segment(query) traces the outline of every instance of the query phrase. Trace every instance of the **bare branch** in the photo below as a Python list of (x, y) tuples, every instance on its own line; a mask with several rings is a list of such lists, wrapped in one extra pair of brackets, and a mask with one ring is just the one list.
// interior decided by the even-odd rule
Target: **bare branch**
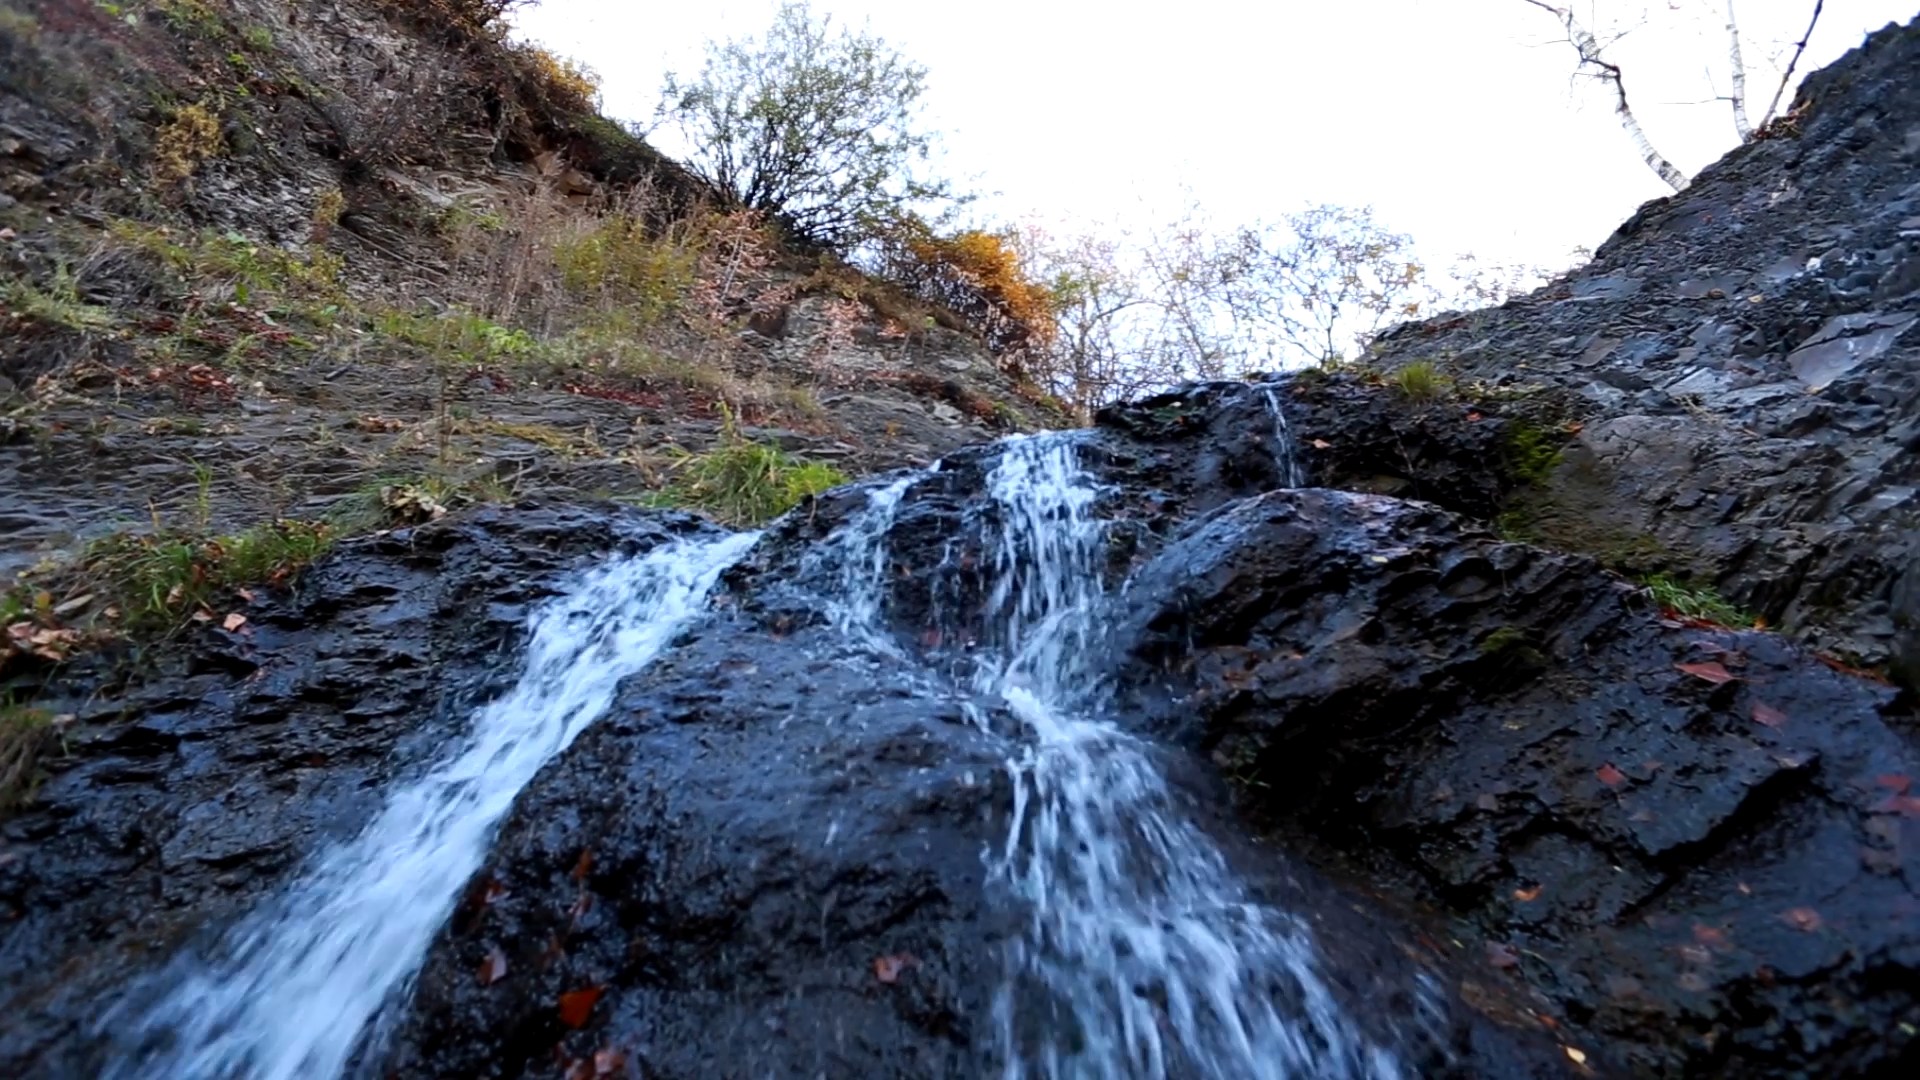
[(1559, 7), (1540, 0), (1523, 0), (1527, 3), (1553, 14), (1562, 25), (1568, 42), (1576, 48), (1582, 67), (1593, 69), (1591, 74), (1612, 84), (1616, 98), (1615, 112), (1623, 128), (1634, 142), (1644, 161), (1658, 176), (1676, 191), (1683, 190), (1687, 183), (1686, 177), (1656, 150), (1631, 109), (1626, 92), (1621, 67), (1604, 59), (1603, 48), (1591, 33), (1577, 21), (1570, 8)]
[(1795, 46), (1791, 59), (1761, 122), (1763, 128), (1774, 119), (1781, 100), (1790, 82), (1798, 62), (1805, 50), (1821, 15), (1824, 5), (1824, 0), (1816, 0), (1810, 21), (1805, 32)]
[(1746, 105), (1746, 73), (1744, 67), (1739, 33), (1734, 8), (1734, 0), (1727, 0), (1726, 30), (1728, 35), (1731, 78), (1730, 97), (1736, 131), (1742, 142), (1752, 139), (1753, 130), (1748, 120)]

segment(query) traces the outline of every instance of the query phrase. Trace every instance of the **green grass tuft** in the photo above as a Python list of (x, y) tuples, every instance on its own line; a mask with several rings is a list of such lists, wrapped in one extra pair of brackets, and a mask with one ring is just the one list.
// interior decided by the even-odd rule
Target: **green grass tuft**
[(737, 439), (703, 454), (687, 454), (673, 467), (678, 475), (674, 483), (659, 494), (656, 503), (701, 510), (716, 520), (732, 526), (752, 526), (772, 520), (806, 499), (848, 482), (848, 477), (832, 465), (800, 459), (772, 446)]
[(326, 523), (279, 521), (232, 534), (211, 536), (178, 529), (146, 534), (116, 534), (91, 543), (65, 575), (71, 579), (65, 591), (97, 596), (96, 606), (117, 613), (113, 620), (120, 627), (136, 633), (166, 633), (177, 629), (197, 612), (210, 609), (228, 593), (249, 585), (281, 585), (330, 548), (335, 532)]
[(1447, 395), (1452, 387), (1452, 381), (1440, 372), (1436, 365), (1429, 361), (1417, 361), (1400, 368), (1392, 377), (1392, 382), (1402, 395), (1412, 401), (1425, 402), (1437, 400)]
[(1757, 618), (1726, 599), (1711, 587), (1691, 585), (1665, 574), (1654, 574), (1641, 579), (1640, 583), (1658, 606), (1685, 618), (1700, 619), (1724, 626), (1742, 628), (1757, 625)]
[(40, 780), (39, 762), (59, 735), (56, 719), (44, 710), (15, 702), (8, 698), (0, 698), (0, 818), (31, 801)]

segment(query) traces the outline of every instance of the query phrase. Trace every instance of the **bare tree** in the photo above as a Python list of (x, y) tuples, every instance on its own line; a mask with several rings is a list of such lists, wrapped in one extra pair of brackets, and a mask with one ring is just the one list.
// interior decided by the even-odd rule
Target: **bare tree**
[[(1629, 103), (1622, 67), (1607, 58), (1604, 45), (1576, 16), (1571, 7), (1540, 0), (1522, 0), (1552, 15), (1561, 26), (1565, 39), (1578, 53), (1576, 72), (1607, 83), (1614, 99), (1616, 116), (1646, 164), (1675, 191), (1684, 189), (1689, 179), (1655, 148)], [(1824, 0), (1815, 0), (1806, 30), (1794, 47), (1781, 79), (1758, 126), (1749, 120), (1746, 70), (1735, 0), (1725, 0), (1725, 30), (1728, 39), (1729, 89), (1726, 99), (1730, 105), (1736, 135), (1744, 144), (1766, 131), (1777, 115), (1777, 111), (1824, 8)]]
[(1620, 123), (1649, 167), (1676, 191), (1685, 189), (1687, 177), (1656, 149), (1640, 124), (1629, 103), (1622, 68), (1604, 58), (1602, 46), (1590, 31), (1577, 20), (1570, 7), (1562, 7), (1539, 0), (1523, 1), (1552, 14), (1561, 22), (1568, 42), (1579, 54), (1578, 71), (1604, 81), (1611, 86), (1616, 100), (1615, 111)]
[(1356, 354), (1387, 325), (1449, 308), (1494, 304), (1543, 277), (1538, 271), (1481, 265), (1464, 258), (1439, 276), (1429, 274), (1409, 237), (1381, 226), (1366, 209), (1318, 205), (1274, 223), (1216, 230), (1195, 209), (1139, 238), (1120, 231), (1058, 239), (1032, 227), (1021, 234), (1022, 260), (1052, 292), (1056, 332), (1029, 371), (1083, 417), (1102, 404), (1190, 379), (1238, 377), (1256, 371), (1336, 364)]

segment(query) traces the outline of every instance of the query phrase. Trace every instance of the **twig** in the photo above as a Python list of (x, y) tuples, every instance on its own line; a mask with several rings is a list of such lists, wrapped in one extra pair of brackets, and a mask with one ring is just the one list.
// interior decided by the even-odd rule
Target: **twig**
[(1687, 183), (1686, 177), (1656, 150), (1630, 108), (1620, 67), (1604, 59), (1601, 46), (1591, 33), (1576, 20), (1570, 8), (1557, 7), (1542, 0), (1523, 0), (1552, 14), (1563, 24), (1568, 42), (1576, 48), (1581, 65), (1599, 69), (1595, 76), (1612, 83), (1616, 97), (1616, 114), (1623, 128), (1633, 140), (1645, 163), (1676, 191), (1683, 190)]
[(1789, 84), (1798, 62), (1806, 48), (1823, 10), (1825, 0), (1816, 0), (1807, 29), (1795, 47), (1794, 52), (1764, 116), (1761, 123), (1763, 128), (1774, 119), (1779, 104)]

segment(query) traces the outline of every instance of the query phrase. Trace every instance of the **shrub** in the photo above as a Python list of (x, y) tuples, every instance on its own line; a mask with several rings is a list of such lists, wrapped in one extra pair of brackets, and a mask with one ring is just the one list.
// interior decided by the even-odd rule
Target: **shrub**
[(979, 331), (994, 355), (1017, 360), (1021, 354), (1051, 345), (1058, 329), (1052, 290), (1029, 277), (1012, 233), (969, 230), (942, 237), (917, 220), (905, 222), (878, 246), (879, 273), (904, 287), (917, 298), (942, 306)]
[(512, 45), (510, 49), (513, 58), (526, 78), (536, 83), (549, 103), (581, 112), (596, 112), (599, 106), (601, 91), (600, 76), (590, 68), (573, 60), (559, 57), (544, 48), (528, 45)]
[(171, 119), (158, 130), (153, 147), (153, 175), (158, 182), (169, 185), (183, 182), (206, 160), (217, 155), (225, 145), (219, 118), (202, 104), (190, 104), (177, 110)]
[(656, 321), (673, 310), (693, 287), (698, 256), (684, 240), (684, 229), (677, 227), (662, 235), (652, 235), (644, 218), (618, 212), (601, 218), (585, 229), (554, 242), (553, 260), (566, 290), (577, 296), (612, 304), (631, 312), (642, 326)]

